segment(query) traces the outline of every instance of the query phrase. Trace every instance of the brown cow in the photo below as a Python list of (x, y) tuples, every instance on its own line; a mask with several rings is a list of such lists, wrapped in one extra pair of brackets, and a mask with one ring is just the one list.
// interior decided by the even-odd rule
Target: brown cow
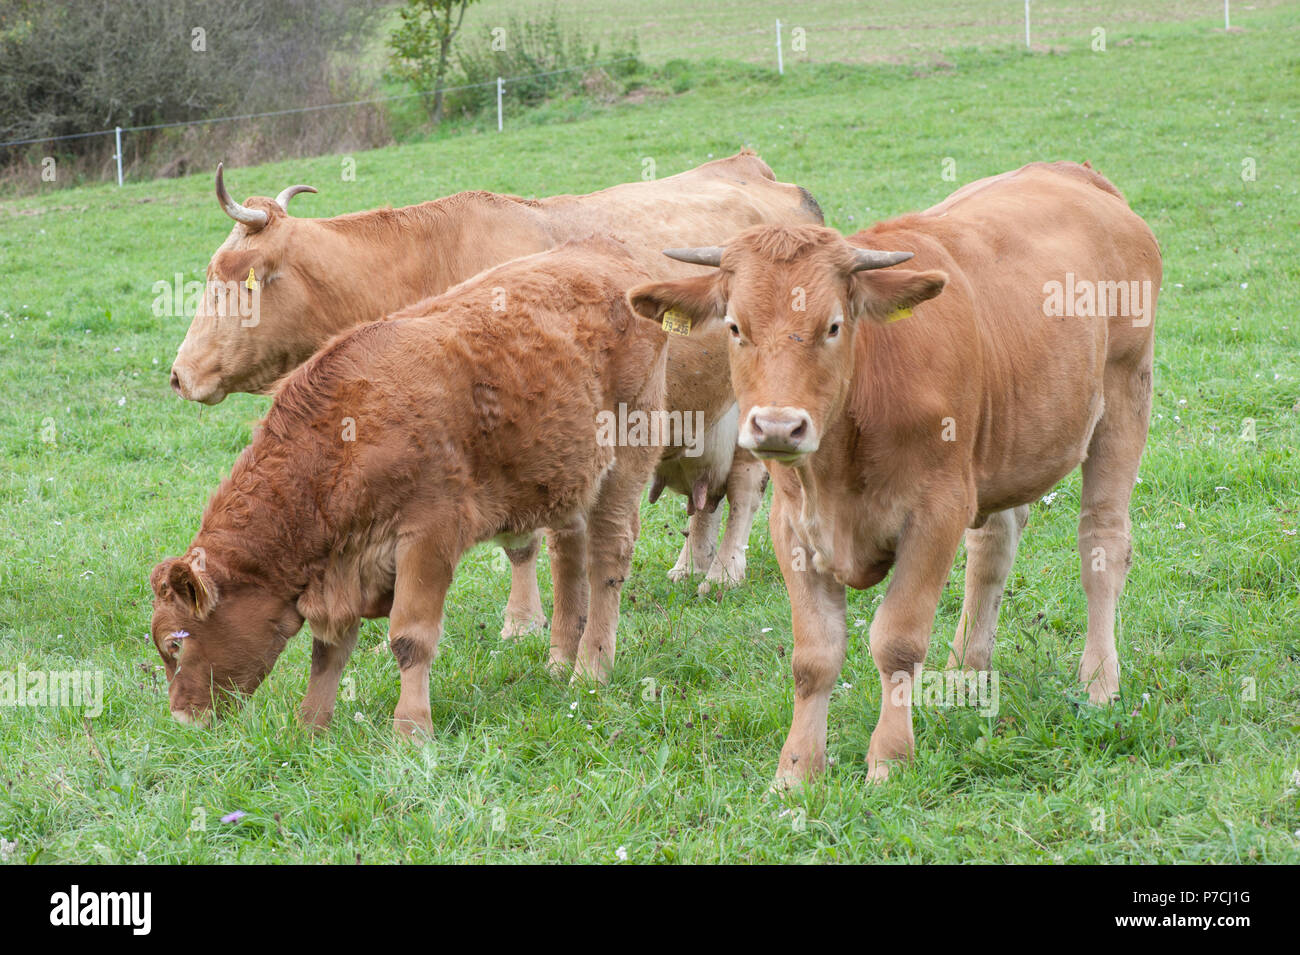
[(646, 414), (663, 410), (666, 340), (663, 330), (632, 315), (625, 301), (626, 288), (649, 277), (620, 243), (592, 238), (497, 267), (427, 303), (425, 316), (368, 324), (338, 337), (284, 381), (254, 438), (211, 499), (189, 551), (154, 568), (152, 636), (168, 670), (171, 712), (182, 721), (208, 716), (212, 702), (253, 692), (306, 618), (313, 632), (311, 679), (301, 712), (310, 723), (326, 724), (362, 617), (389, 616), (390, 645), (402, 673), (395, 728), (432, 732), (427, 679), (442, 631), (444, 599), (458, 560), (473, 543), (550, 528), (556, 613), (551, 638), (551, 664), (604, 682), (613, 663), (620, 594), (637, 532), (639, 499), (661, 453), (653, 444), (615, 446), (599, 438), (601, 417), (622, 408)]
[[(306, 359), (334, 334), (437, 294), (491, 266), (595, 233), (624, 240), (653, 278), (698, 275), (698, 268), (665, 260), (658, 252), (667, 244), (717, 242), (749, 226), (765, 223), (821, 223), (820, 209), (805, 189), (776, 181), (769, 166), (747, 151), (661, 180), (619, 185), (593, 194), (530, 199), (472, 191), (401, 209), (384, 209), (326, 219), (301, 219), (287, 214), (288, 200), (311, 186), (290, 186), (275, 199), (255, 197), (240, 205), (228, 196), (218, 167), (217, 194), (221, 206), (237, 223), (208, 266), (208, 288), (172, 368), (172, 387), (185, 398), (213, 404), (232, 391), (259, 392)], [(675, 338), (670, 345), (668, 406), (704, 420), (704, 433), (696, 448), (668, 447), (651, 498), (665, 486), (688, 496), (689, 534), (670, 578), (706, 574), (701, 590), (738, 583), (745, 573), (745, 548), (767, 478), (751, 455), (736, 452), (737, 416), (725, 365), (725, 334), (718, 330), (706, 338)], [(541, 629), (545, 624), (536, 577), (536, 540), (507, 551), (512, 561), (512, 584), (502, 632), (506, 638)], [(257, 291), (256, 314), (234, 319), (222, 292), (250, 281)], [(730, 514), (721, 549), (716, 546), (719, 501), (728, 497)]]
[[(639, 287), (628, 294), (635, 311), (652, 319), (675, 307), (697, 322), (720, 318), (731, 336), (730, 363), (742, 419), (741, 444), (765, 459), (776, 483), (769, 527), (793, 609), (795, 700), (793, 722), (777, 768), (778, 785), (796, 784), (823, 768), (829, 699), (845, 654), (845, 587), (868, 588), (895, 572), (870, 628), (870, 648), (883, 684), (881, 712), (867, 755), (869, 778), (884, 779), (891, 763), (913, 754), (912, 689), (928, 647), (937, 602), (964, 532), (968, 554), (964, 603), (949, 665), (988, 669), (998, 608), (1030, 504), (1083, 463), (1079, 548), (1088, 607), (1087, 639), (1078, 673), (1094, 703), (1108, 702), (1120, 688), (1114, 633), (1116, 607), (1131, 560), (1129, 501), (1146, 437), (1152, 389), (1153, 314), (1163, 266), (1154, 235), (1106, 179), (1083, 165), (1038, 163), (967, 186), (936, 207), (876, 225), (846, 240), (826, 228), (756, 228), (720, 248), (669, 253), (720, 267), (711, 276)], [(914, 257), (915, 270), (882, 269)]]

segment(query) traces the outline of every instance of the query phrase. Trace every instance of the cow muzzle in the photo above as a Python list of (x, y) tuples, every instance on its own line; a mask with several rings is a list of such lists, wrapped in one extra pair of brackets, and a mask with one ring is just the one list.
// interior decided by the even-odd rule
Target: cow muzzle
[(740, 432), (738, 445), (760, 458), (789, 463), (817, 450), (820, 438), (809, 414), (801, 408), (768, 406), (757, 406), (751, 409)]
[(179, 357), (172, 367), (170, 377), (170, 383), (172, 390), (185, 399), (211, 405), (219, 403), (227, 394), (221, 384), (220, 375), (216, 373), (201, 373), (185, 364)]
[(197, 710), (192, 709), (171, 709), (170, 713), (173, 719), (181, 724), (194, 725), (210, 728), (213, 722), (213, 715), (211, 709)]

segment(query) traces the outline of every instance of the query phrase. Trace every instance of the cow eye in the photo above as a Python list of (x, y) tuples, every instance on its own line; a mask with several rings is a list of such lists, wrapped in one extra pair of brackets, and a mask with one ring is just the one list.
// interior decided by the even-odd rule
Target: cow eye
[(827, 334), (828, 339), (834, 338), (838, 336), (841, 327), (841, 323), (837, 321), (833, 321), (829, 327)]
[(739, 339), (741, 336), (740, 330), (738, 324), (733, 320), (728, 320), (727, 325), (733, 339)]
[(174, 660), (178, 660), (181, 652), (183, 639), (189, 636), (188, 632), (183, 630), (178, 630), (169, 634), (165, 644), (168, 653)]

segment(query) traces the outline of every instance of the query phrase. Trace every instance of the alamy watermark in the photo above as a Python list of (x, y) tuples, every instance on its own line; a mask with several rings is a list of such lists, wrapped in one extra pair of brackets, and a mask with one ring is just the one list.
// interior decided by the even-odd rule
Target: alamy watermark
[(617, 411), (602, 411), (597, 414), (597, 443), (604, 447), (683, 447), (685, 457), (698, 457), (704, 452), (701, 443), (705, 428), (703, 411), (670, 411), (658, 409), (647, 412), (639, 409), (628, 410), (626, 403), (619, 402)]
[(103, 671), (73, 670), (64, 671), (28, 670), (20, 665), (16, 671), (0, 671), (0, 707), (58, 707), (83, 708), (85, 716), (95, 718), (103, 713)]
[(906, 671), (898, 671), (891, 675), (891, 703), (901, 706), (912, 704), (938, 708), (975, 707), (982, 717), (996, 716), (999, 710), (1000, 690), (999, 671), (925, 670), (917, 663), (910, 674)]
[(244, 279), (225, 281), (209, 280), (205, 282), (193, 281), (185, 282), (183, 273), (176, 273), (170, 283), (165, 280), (156, 281), (152, 287), (154, 297), (150, 307), (156, 317), (193, 317), (206, 297), (209, 303), (210, 312), (218, 318), (239, 318), (241, 327), (256, 327), (260, 321), (260, 299), (262, 282), (251, 267), (248, 276)]
[(151, 934), (152, 893), (147, 891), (97, 892), (81, 890), (79, 885), (73, 884), (68, 892), (57, 892), (50, 896), (51, 911), (49, 917), (50, 925), (58, 927), (96, 926), (118, 926), (131, 928), (133, 934), (138, 936)]
[(1048, 316), (1085, 317), (1132, 317), (1134, 327), (1146, 327), (1152, 320), (1154, 301), (1151, 280), (1109, 281), (1095, 281), (1077, 278), (1074, 272), (1066, 272), (1064, 283), (1053, 280), (1045, 283), (1042, 290), (1044, 295), (1043, 312)]

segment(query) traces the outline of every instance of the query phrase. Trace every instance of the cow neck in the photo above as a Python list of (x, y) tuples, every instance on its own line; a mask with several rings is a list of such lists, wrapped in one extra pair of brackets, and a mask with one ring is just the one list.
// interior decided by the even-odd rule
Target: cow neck
[[(355, 303), (356, 321), (371, 321), (443, 291), (502, 261), (547, 248), (553, 244), (532, 205), (524, 201), (485, 192), (467, 192), (399, 209), (381, 209), (319, 221), (345, 245), (339, 252), (349, 264), (346, 271), (325, 279), (334, 293)], [(484, 242), (485, 233), (500, 237), (494, 243)]]
[(265, 433), (262, 425), (253, 443), (241, 454), (228, 478), (223, 481), (208, 504), (193, 548), (203, 547), (212, 566), (225, 568), (234, 577), (259, 583), (276, 596), (295, 601), (315, 576), (322, 572), (329, 553), (329, 540), (322, 530), (317, 491), (302, 461), (310, 457)]
[(343, 268), (328, 267), (310, 276), (322, 306), (319, 312), (336, 317), (330, 332), (335, 333), (365, 322), (375, 321), (396, 310), (447, 288), (444, 276), (448, 271), (441, 243), (433, 240), (433, 235), (445, 235), (449, 226), (432, 211), (416, 212), (435, 203), (398, 210), (385, 209), (322, 221), (322, 244), (328, 249), (326, 261), (345, 263)]
[(828, 500), (845, 499), (846, 485), (844, 478), (845, 470), (842, 465), (844, 458), (851, 450), (839, 436), (843, 429), (839, 424), (826, 434), (818, 450), (796, 465), (791, 467), (800, 484), (802, 495), (800, 520), (808, 532), (818, 537), (823, 530), (830, 530), (826, 522), (833, 520), (834, 515), (828, 513), (825, 506)]

